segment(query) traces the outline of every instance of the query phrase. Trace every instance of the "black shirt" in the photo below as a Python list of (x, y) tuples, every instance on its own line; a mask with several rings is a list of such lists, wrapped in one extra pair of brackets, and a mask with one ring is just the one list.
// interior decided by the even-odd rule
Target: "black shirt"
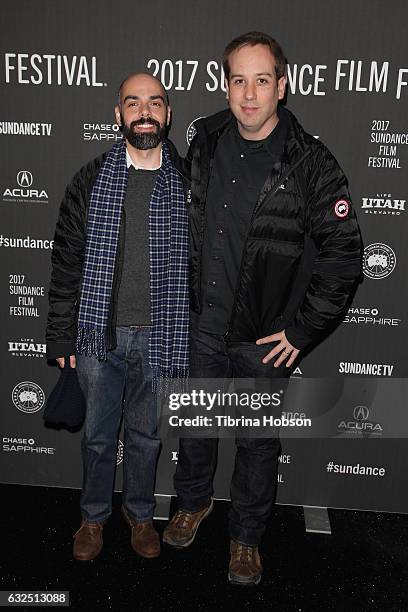
[(204, 236), (202, 256), (202, 281), (201, 292), (202, 310), (199, 326), (202, 331), (217, 334), (224, 334), (227, 330), (233, 304), (236, 285), (238, 278), (243, 250), (252, 215), (260, 192), (271, 169), (276, 165), (280, 166), (286, 137), (286, 126), (282, 118), (267, 138), (260, 141), (250, 141), (241, 137), (235, 119), (225, 130), (219, 140), (215, 151), (213, 167), (209, 181), (206, 203), (206, 226)]

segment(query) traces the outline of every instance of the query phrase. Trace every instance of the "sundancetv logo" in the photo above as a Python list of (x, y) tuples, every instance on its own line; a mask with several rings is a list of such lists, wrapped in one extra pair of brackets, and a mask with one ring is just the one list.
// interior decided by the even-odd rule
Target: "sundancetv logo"
[(48, 137), (51, 136), (52, 128), (52, 124), (50, 123), (19, 122), (15, 121), (0, 121), (0, 135), (10, 135), (17, 136), (15, 135), (32, 136), (44, 136)]
[(392, 376), (394, 368), (394, 365), (386, 364), (364, 363), (356, 362), (339, 362), (339, 373), (345, 374), (349, 374), (375, 376)]

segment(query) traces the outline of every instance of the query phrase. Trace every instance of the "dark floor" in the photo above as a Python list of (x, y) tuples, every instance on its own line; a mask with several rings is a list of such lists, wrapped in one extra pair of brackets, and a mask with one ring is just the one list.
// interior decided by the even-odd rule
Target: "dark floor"
[[(216, 610), (227, 606), (235, 610), (320, 611), (408, 611), (408, 515), (330, 510), (332, 536), (305, 533), (302, 509), (298, 507), (277, 506), (261, 550), (264, 568), (263, 580), (258, 587), (247, 588), (228, 585), (226, 576), (228, 561), (227, 502), (217, 502), (213, 513), (202, 525), (193, 546), (183, 551), (176, 551), (165, 547), (160, 558), (148, 561), (137, 557), (130, 547), (129, 532), (120, 515), (120, 496), (116, 493), (114, 514), (105, 529), (104, 548), (98, 559), (88, 563), (75, 562), (71, 557), (72, 536), (79, 523), (78, 504), (79, 492), (71, 490), (11, 485), (0, 485), (2, 500), (0, 513), (2, 529), (0, 571), (0, 589), (70, 590), (71, 608), (158, 611)], [(156, 524), (161, 533), (166, 523), (159, 520)]]

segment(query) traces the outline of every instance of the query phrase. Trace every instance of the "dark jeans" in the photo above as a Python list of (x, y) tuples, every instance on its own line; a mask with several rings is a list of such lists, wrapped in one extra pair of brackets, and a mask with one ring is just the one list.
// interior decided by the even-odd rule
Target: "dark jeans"
[(158, 422), (158, 405), (156, 396), (152, 391), (152, 373), (148, 358), (150, 327), (117, 327), (117, 349), (108, 353), (106, 361), (99, 361), (94, 357), (79, 355), (77, 359), (77, 368), (80, 384), (86, 399), (87, 407), (84, 436), (82, 442), (83, 468), (83, 484), (80, 505), (83, 518), (88, 521), (103, 522), (111, 515), (116, 464), (118, 436), (123, 407), (124, 417), (123, 502), (130, 516), (137, 520), (144, 521), (152, 518), (155, 504), (154, 493), (156, 467), (160, 444), (157, 432)]
[[(231, 506), (229, 516), (229, 524), (230, 536), (235, 540), (244, 544), (254, 546), (258, 545), (267, 525), (276, 495), (278, 462), (281, 446), (278, 438), (236, 438), (236, 448), (235, 465), (231, 483)], [(292, 370), (284, 365), (277, 368), (273, 367), (274, 359), (266, 365), (260, 361), (277, 343), (258, 346), (254, 343), (225, 343), (222, 336), (209, 334), (198, 330), (197, 320), (194, 316), (191, 326), (190, 343), (190, 378), (275, 378), (288, 379)], [(213, 480), (217, 461), (218, 439), (180, 439), (178, 460), (174, 483), (178, 498), (179, 508), (191, 512), (196, 512), (207, 506), (213, 493)], [(285, 380), (283, 386), (279, 380), (279, 388), (285, 387), (289, 381)]]

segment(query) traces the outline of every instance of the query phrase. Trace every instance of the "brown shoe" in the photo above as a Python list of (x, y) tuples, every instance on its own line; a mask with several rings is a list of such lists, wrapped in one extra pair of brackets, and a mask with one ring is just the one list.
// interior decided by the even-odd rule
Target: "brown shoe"
[(177, 548), (183, 548), (187, 547), (193, 542), (200, 524), (211, 512), (213, 508), (213, 500), (211, 499), (209, 506), (200, 511), (192, 513), (181, 510), (178, 510), (165, 529), (163, 533), (163, 542)]
[(263, 570), (260, 557), (258, 550), (258, 547), (246, 546), (231, 539), (230, 546), (230, 551), (231, 555), (229, 567), (228, 579), (233, 584), (246, 585), (244, 586), (256, 585), (260, 582)]
[(100, 523), (90, 522), (83, 520), (79, 529), (74, 535), (73, 557), (77, 560), (84, 561), (92, 560), (101, 552), (103, 544), (102, 532), (103, 530), (103, 524)]
[(160, 556), (160, 539), (158, 534), (153, 525), (153, 520), (143, 521), (137, 521), (130, 517), (125, 507), (122, 505), (122, 514), (127, 523), (131, 526), (131, 546), (136, 553), (145, 558), (154, 558)]

